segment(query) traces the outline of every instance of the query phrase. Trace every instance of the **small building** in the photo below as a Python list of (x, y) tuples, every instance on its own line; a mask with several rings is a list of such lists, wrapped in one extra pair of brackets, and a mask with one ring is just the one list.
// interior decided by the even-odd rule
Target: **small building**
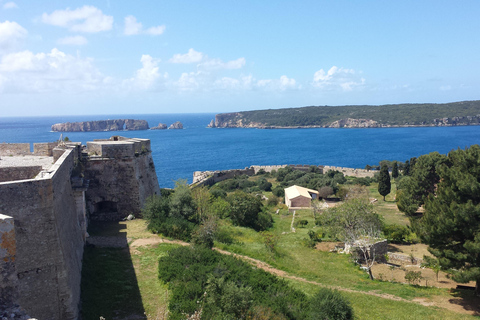
[(311, 208), (311, 200), (318, 199), (319, 195), (318, 191), (306, 188), (299, 186), (295, 185), (285, 189), (285, 204), (290, 208)]

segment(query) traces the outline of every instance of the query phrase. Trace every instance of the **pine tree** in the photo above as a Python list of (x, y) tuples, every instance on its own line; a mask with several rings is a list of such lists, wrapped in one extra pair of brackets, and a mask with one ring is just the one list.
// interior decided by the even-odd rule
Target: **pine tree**
[(468, 149), (452, 151), (448, 155), (449, 162), (445, 162), (438, 169), (440, 180), (435, 191), (435, 195), (430, 195), (425, 202), (425, 212), (418, 225), (418, 229), (423, 241), (430, 246), (429, 251), (438, 258), (439, 263), (442, 268), (451, 272), (455, 281), (463, 283), (476, 280), (476, 294), (480, 296), (480, 146), (474, 145)]
[(398, 165), (396, 161), (393, 164), (392, 172), (392, 176), (393, 178), (397, 178), (399, 176)]
[(403, 175), (406, 176), (410, 175), (410, 161), (408, 160), (406, 160), (405, 165), (405, 167), (403, 171)]
[(385, 201), (385, 197), (390, 193), (391, 189), (390, 175), (389, 174), (388, 167), (384, 164), (382, 164), (379, 175), (378, 182), (378, 192), (383, 196), (383, 200)]

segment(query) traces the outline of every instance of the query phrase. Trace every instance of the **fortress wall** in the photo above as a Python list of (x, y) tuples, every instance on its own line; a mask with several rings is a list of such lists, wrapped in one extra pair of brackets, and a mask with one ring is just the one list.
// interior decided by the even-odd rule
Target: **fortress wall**
[(124, 158), (131, 157), (135, 152), (135, 146), (134, 142), (128, 141), (105, 141), (103, 142), (87, 142), (87, 150), (89, 154), (93, 154), (101, 156), (105, 158)]
[(136, 177), (135, 177), (138, 182), (139, 200), (140, 208), (142, 209), (146, 202), (147, 198), (153, 195), (160, 195), (160, 189), (157, 176), (156, 174), (155, 167), (151, 153), (142, 154), (134, 159), (134, 162)]
[(270, 173), (271, 172), (274, 170), (278, 171), (278, 169), (286, 167), (288, 165), (277, 165), (263, 166), (259, 166), (253, 165), (255, 166), (250, 166), (255, 169), (255, 174), (256, 174), (262, 169), (266, 172)]
[(31, 154), (30, 149), (30, 144), (28, 143), (0, 143), (0, 156), (7, 156), (14, 155), (12, 156), (21, 155), (27, 155)]
[(52, 178), (53, 202), (53, 210), (56, 226), (60, 252), (57, 270), (57, 280), (59, 288), (58, 293), (58, 298), (60, 302), (60, 319), (76, 319), (78, 316), (78, 305), (80, 301), (80, 290), (82, 261), (84, 245), (84, 237), (83, 212), (78, 213), (74, 190), (72, 188), (70, 176), (75, 164), (75, 151), (69, 148), (54, 165), (55, 172)]
[(42, 166), (31, 166), (27, 167), (0, 167), (0, 182), (20, 180), (32, 179), (42, 170)]
[(346, 176), (350, 176), (362, 178), (360, 177), (373, 177), (375, 173), (375, 171), (368, 171), (364, 169), (346, 168), (342, 167), (330, 166), (324, 166), (324, 171), (325, 173), (330, 170), (335, 170), (341, 172)]
[(31, 316), (41, 319), (75, 319), (78, 314), (78, 308), (80, 288), (80, 276), (81, 266), (78, 262), (81, 258), (83, 244), (77, 240), (81, 237), (75, 229), (76, 215), (72, 190), (70, 184), (70, 172), (73, 167), (74, 159), (72, 150), (67, 150), (62, 156), (52, 167), (53, 173), (43, 173), (44, 178), (0, 183), (0, 211), (14, 218), (17, 247), (16, 263), (18, 279), (19, 303)]
[(53, 156), (53, 150), (59, 143), (57, 140), (56, 142), (40, 143), (35, 143), (33, 144), (34, 150), (33, 154), (35, 155), (42, 156)]
[(16, 246), (15, 238), (14, 221), (12, 217), (0, 214), (0, 310), (17, 302), (17, 274), (15, 266)]

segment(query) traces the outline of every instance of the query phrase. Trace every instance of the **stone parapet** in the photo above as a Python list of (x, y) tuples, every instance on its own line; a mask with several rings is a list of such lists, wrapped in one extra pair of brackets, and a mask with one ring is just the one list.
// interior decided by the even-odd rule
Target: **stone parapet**
[(11, 156), (26, 155), (31, 154), (30, 149), (30, 144), (28, 143), (0, 143), (0, 156)]

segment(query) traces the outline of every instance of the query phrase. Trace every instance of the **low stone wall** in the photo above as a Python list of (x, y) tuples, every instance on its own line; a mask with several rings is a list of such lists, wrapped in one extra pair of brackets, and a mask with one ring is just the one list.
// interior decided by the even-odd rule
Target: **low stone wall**
[(12, 217), (0, 214), (0, 307), (15, 304), (17, 301), (17, 277), (15, 265), (16, 247), (14, 223), (14, 219)]
[(39, 156), (53, 156), (53, 149), (58, 146), (59, 142), (57, 140), (56, 142), (40, 143), (35, 143), (33, 144), (34, 148), (34, 150), (33, 154)]
[(21, 180), (32, 179), (42, 170), (42, 166), (31, 166), (29, 167), (12, 167), (0, 168), (0, 182), (12, 181)]
[(24, 155), (31, 154), (30, 149), (30, 144), (28, 143), (0, 143), (0, 156), (11, 156)]
[(233, 177), (243, 175), (253, 176), (255, 174), (255, 170), (252, 168), (246, 168), (244, 169), (238, 169), (219, 171), (208, 171), (202, 172), (198, 171), (194, 172), (193, 182), (192, 185), (198, 186), (202, 186), (206, 185), (210, 186), (221, 181), (233, 178)]
[(347, 168), (343, 167), (329, 166), (324, 166), (324, 173), (328, 172), (330, 170), (338, 171), (343, 173), (346, 176), (351, 176), (360, 178), (365, 177), (373, 177), (374, 175), (377, 171), (368, 171), (364, 169)]

